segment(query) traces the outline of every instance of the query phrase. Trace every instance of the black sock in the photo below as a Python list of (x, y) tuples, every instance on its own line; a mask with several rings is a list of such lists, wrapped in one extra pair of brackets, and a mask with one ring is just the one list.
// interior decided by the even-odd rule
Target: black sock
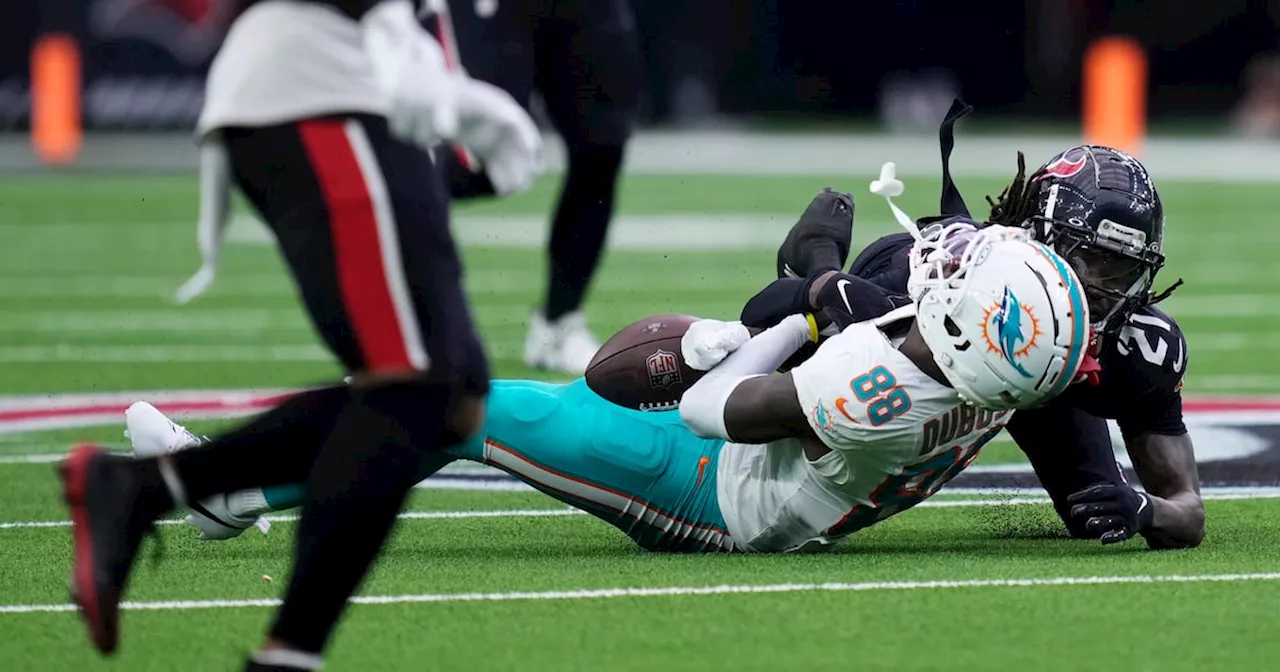
[(412, 386), (404, 384), (360, 392), (342, 414), (316, 458), (307, 479), (307, 497), (297, 531), (293, 572), (284, 602), (270, 633), (273, 639), (306, 652), (321, 653), (345, 607), (385, 543), (407, 495), (420, 473), (419, 461), (432, 458), (439, 446), (452, 399), (452, 389), (444, 384), (423, 382)]
[[(305, 477), (318, 450), (351, 397), (351, 388), (344, 385), (309, 391), (299, 394), (242, 426), (219, 436), (207, 443), (166, 456), (175, 470), (188, 502), (194, 502), (211, 495), (249, 488), (301, 482)], [(174, 506), (160, 470), (158, 458), (137, 460), (146, 499), (154, 502), (160, 514)]]
[(613, 212), (617, 181), (623, 158), (623, 146), (588, 144), (570, 148), (567, 175), (555, 215), (549, 247), (549, 283), (543, 313), (547, 320), (555, 320), (578, 309), (582, 304), (590, 282), (600, 260)]

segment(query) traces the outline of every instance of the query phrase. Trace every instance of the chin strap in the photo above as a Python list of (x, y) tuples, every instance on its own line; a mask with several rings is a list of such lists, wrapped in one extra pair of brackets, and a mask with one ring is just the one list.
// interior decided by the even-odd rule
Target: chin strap
[(1184, 279), (1180, 278), (1170, 286), (1158, 294), (1153, 295), (1148, 301), (1148, 305), (1153, 305), (1162, 301), (1169, 297), (1174, 291), (1184, 283)]

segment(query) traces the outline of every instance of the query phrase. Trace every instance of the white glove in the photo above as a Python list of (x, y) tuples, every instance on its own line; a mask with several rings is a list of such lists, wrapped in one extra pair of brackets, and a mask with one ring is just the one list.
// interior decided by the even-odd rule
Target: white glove
[(497, 195), (508, 195), (529, 189), (543, 168), (543, 148), (542, 137), (535, 123), (527, 113), (506, 91), (483, 81), (464, 77), (459, 79), (458, 94), (459, 125), (457, 137), (458, 143), (474, 154), (479, 160)]
[(710, 319), (704, 319), (692, 323), (682, 338), (681, 345), (682, 354), (687, 365), (695, 370), (708, 371), (717, 365), (731, 353), (739, 348), (751, 338), (750, 331), (740, 322), (727, 322)]
[(361, 21), (364, 45), (371, 61), (374, 77), (388, 100), (387, 117), (390, 132), (427, 150), (457, 134), (459, 124), (457, 75), (448, 72), (442, 50), (438, 42), (419, 25), (410, 0), (390, 0), (379, 4), (365, 13)]

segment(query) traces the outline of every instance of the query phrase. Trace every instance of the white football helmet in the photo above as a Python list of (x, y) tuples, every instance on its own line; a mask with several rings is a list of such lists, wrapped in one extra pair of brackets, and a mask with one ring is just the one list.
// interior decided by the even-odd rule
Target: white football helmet
[(1039, 406), (1063, 391), (1077, 377), (1089, 346), (1089, 314), (1082, 284), (1067, 263), (1055, 252), (1034, 240), (1027, 229), (999, 226), (978, 229), (972, 222), (961, 220), (926, 231), (910, 251), (911, 270), (907, 290), (916, 303), (917, 326), (944, 374), (962, 398), (979, 407), (1000, 410)]

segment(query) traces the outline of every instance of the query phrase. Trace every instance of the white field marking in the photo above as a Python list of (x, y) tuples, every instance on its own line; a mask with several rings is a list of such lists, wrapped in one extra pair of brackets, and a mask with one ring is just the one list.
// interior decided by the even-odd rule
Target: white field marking
[[(60, 274), (35, 273), (0, 275), (0, 297), (29, 298), (64, 297), (117, 297), (168, 298), (183, 279), (164, 276), (113, 275), (109, 276), (71, 276)], [(771, 269), (730, 267), (694, 268), (672, 262), (654, 260), (652, 264), (641, 266), (630, 264), (609, 270), (598, 279), (600, 287), (610, 289), (636, 288), (648, 292), (663, 292), (687, 289), (695, 279), (700, 290), (737, 290), (762, 284), (771, 278)], [(468, 268), (465, 284), (472, 294), (505, 293), (528, 293), (531, 280), (539, 283), (546, 273), (540, 269), (473, 266)], [(286, 274), (227, 274), (227, 278), (219, 278), (215, 286), (219, 296), (294, 296), (296, 292)]]
[[(550, 509), (520, 509), (477, 511), (431, 511), (403, 512), (397, 517), (401, 520), (443, 520), (489, 518), (530, 518), (587, 515), (584, 511), (572, 508)], [(1017, 506), (1050, 504), (1051, 500), (1046, 496), (1026, 496), (1013, 493), (1030, 491), (1031, 489), (1010, 490), (1007, 496), (990, 498), (932, 499), (922, 502), (912, 508), (956, 508)], [(1259, 488), (1255, 490), (1239, 486), (1225, 489), (1230, 491), (1213, 493), (1213, 488), (1205, 488), (1201, 497), (1207, 501), (1265, 500), (1280, 499), (1280, 488)], [(50, 521), (26, 521), (0, 522), (0, 529), (56, 528), (69, 527), (72, 521), (66, 520)], [(295, 515), (283, 514), (264, 516), (270, 522), (295, 522), (299, 518)], [(179, 518), (168, 518), (157, 521), (157, 525), (176, 525), (185, 522)], [(992, 489), (974, 489), (975, 494), (997, 495), (1004, 491)], [(952, 495), (961, 494), (963, 490), (953, 488), (947, 492)]]
[[(757, 175), (773, 178), (783, 175), (846, 175), (849, 180), (832, 185), (847, 189), (858, 188), (875, 177), (882, 161), (893, 159), (898, 165), (898, 175), (926, 177), (935, 181), (938, 171), (938, 142), (935, 134), (903, 135), (881, 132), (765, 132), (750, 127), (638, 132), (627, 146), (626, 174), (695, 175)], [(1167, 190), (1177, 180), (1256, 183), (1280, 180), (1280, 163), (1276, 162), (1280, 141), (1248, 138), (1205, 137), (1201, 138), (1164, 137), (1157, 135), (1144, 142), (1143, 160)], [(94, 171), (159, 170), (190, 177), (199, 161), (189, 133), (155, 134), (111, 134), (107, 137), (88, 135), (78, 165)], [(1003, 134), (984, 136), (953, 156), (952, 171), (963, 176), (986, 176), (1008, 181), (1012, 155), (1021, 150), (1034, 164), (1080, 142), (1079, 133), (1057, 133), (1047, 135)], [(0, 167), (33, 171), (43, 168), (25, 146), (26, 139), (16, 134), (0, 143)], [(545, 139), (547, 172), (562, 172), (565, 162), (563, 143), (550, 132)], [(86, 185), (105, 193), (146, 194), (144, 187), (155, 183), (114, 180), (102, 186)], [(182, 226), (194, 230), (194, 218)]]
[[(397, 517), (401, 520), (446, 520), (469, 519), (551, 517), (586, 515), (583, 511), (570, 508), (556, 509), (516, 509), (477, 511), (427, 511), (403, 512)], [(30, 521), (0, 522), (0, 530), (11, 529), (46, 528), (62, 528), (71, 526), (71, 520), (58, 520), (56, 521)], [(296, 515), (283, 514), (264, 516), (269, 522), (295, 522), (300, 518)], [(179, 525), (185, 522), (182, 518), (166, 518), (156, 521), (156, 525)]]
[[(154, 363), (259, 363), (282, 362), (302, 363), (319, 362), (336, 362), (335, 358), (325, 347), (310, 344), (242, 345), (103, 345), (91, 344), (77, 345), (62, 344), (51, 346), (0, 346), (0, 363), (12, 364), (31, 363)], [(524, 342), (510, 339), (485, 339), (486, 348), (497, 355), (518, 352)]]
[[(1037, 578), (867, 582), (857, 583), (802, 583), (747, 585), (640, 587), (528, 592), (412, 594), (352, 597), (350, 603), (372, 605), (423, 603), (537, 601), (658, 597), (791, 593), (804, 592), (856, 592), (986, 588), (1014, 588), (1148, 584), (1220, 583), (1280, 581), (1280, 572), (1236, 574), (1098, 576)], [(280, 599), (220, 599), (146, 602), (122, 602), (121, 608), (127, 610), (157, 610), (161, 611), (236, 608), (263, 608), (280, 606)], [(75, 611), (77, 606), (69, 604), (0, 605), (0, 614), (54, 613)]]
[(1199, 392), (1264, 392), (1273, 393), (1280, 392), (1280, 375), (1264, 374), (1224, 374), (1202, 375), (1191, 374), (1186, 377), (1186, 385), (1188, 390)]
[[(640, 215), (619, 214), (610, 225), (609, 247), (620, 250), (663, 250), (689, 252), (702, 250), (775, 249), (795, 221), (797, 214), (751, 213), (725, 213), (712, 215), (692, 214)], [(451, 228), (458, 245), (477, 247), (544, 248), (550, 231), (547, 215), (498, 215), (494, 216), (461, 214), (455, 217)], [(254, 216), (243, 214), (232, 217), (227, 233), (227, 242), (252, 245), (270, 244), (273, 240), (266, 227)], [(887, 220), (875, 230), (890, 231)]]
[[(67, 452), (48, 452), (41, 453), (14, 455), (0, 455), (0, 465), (31, 465), (50, 464), (60, 462), (67, 457)], [(40, 444), (41, 447), (56, 448), (55, 444)]]
[[(175, 276), (119, 274), (101, 275), (52, 274), (46, 271), (26, 274), (0, 274), (0, 297), (7, 298), (107, 297), (120, 298), (153, 298), (170, 299), (184, 278)], [(219, 294), (251, 296), (289, 296), (296, 293), (285, 274), (228, 274), (227, 278), (218, 280)]]
[(1280, 302), (1274, 294), (1260, 293), (1255, 294), (1242, 293), (1238, 294), (1196, 295), (1183, 296), (1177, 293), (1159, 306), (1178, 319), (1189, 317), (1249, 317), (1270, 318), (1280, 313)]
[(1197, 331), (1186, 336), (1189, 343), (1188, 349), (1194, 353), (1209, 352), (1232, 352), (1244, 350), (1253, 351), (1264, 351), (1280, 349), (1280, 340), (1269, 334), (1263, 333), (1221, 332), (1201, 332)]
[(1179, 290), (1200, 288), (1209, 286), (1220, 287), (1258, 288), (1280, 284), (1280, 275), (1274, 265), (1263, 261), (1231, 259), (1230, 263), (1215, 263), (1179, 264), (1176, 270), (1167, 268), (1163, 270), (1157, 283), (1162, 289), (1164, 277), (1172, 278), (1183, 277), (1188, 278), (1189, 286)]
[(291, 310), (232, 310), (183, 311), (179, 310), (128, 310), (77, 312), (31, 312), (13, 311), (0, 326), (0, 331), (25, 333), (36, 332), (68, 333), (89, 332), (205, 333), (283, 331), (310, 333), (311, 329), (301, 314)]
[[(298, 310), (278, 310), (240, 309), (193, 311), (155, 310), (84, 312), (35, 312), (13, 311), (0, 325), (0, 332), (21, 333), (98, 333), (105, 332), (207, 334), (240, 333), (257, 337), (265, 333), (304, 337), (314, 332)], [(1240, 350), (1267, 351), (1280, 349), (1280, 340), (1261, 333), (1224, 331), (1220, 332), (1197, 331), (1188, 336), (1194, 352), (1232, 352)], [(46, 350), (23, 350), (8, 356), (21, 361), (38, 361), (50, 351)], [(147, 348), (172, 346), (129, 345), (113, 347)], [(226, 361), (226, 355), (211, 355), (213, 361)], [(76, 347), (100, 348), (109, 346), (85, 345)], [(708, 289), (699, 278), (698, 283), (701, 289)], [(116, 354), (108, 356), (121, 357), (140, 356)], [(155, 355), (140, 355), (145, 359), (154, 359)], [(304, 357), (318, 357), (313, 352)], [(486, 304), (484, 313), (492, 308)], [(91, 354), (77, 356), (93, 358)]]
[(296, 344), (290, 345), (100, 345), (8, 346), (0, 347), (0, 363), (38, 363), (61, 362), (90, 363), (163, 363), (186, 362), (314, 362), (335, 361), (333, 355), (319, 345)]

